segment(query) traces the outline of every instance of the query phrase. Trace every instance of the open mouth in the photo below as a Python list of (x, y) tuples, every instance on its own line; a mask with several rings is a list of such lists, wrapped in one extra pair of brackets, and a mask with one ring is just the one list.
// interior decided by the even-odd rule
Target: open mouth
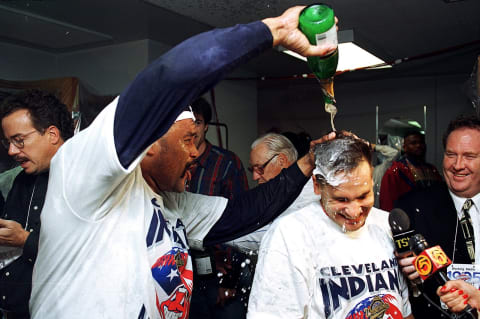
[(188, 187), (192, 177), (192, 173), (191, 169), (195, 167), (196, 167), (197, 163), (195, 161), (190, 163), (189, 163), (186, 165), (184, 170), (181, 176), (184, 180), (184, 185), (187, 190)]
[(471, 174), (467, 173), (458, 173), (452, 172), (453, 177), (457, 179), (463, 179), (469, 176)]
[(345, 223), (350, 225), (354, 225), (359, 224), (362, 218), (362, 214), (360, 214), (356, 217), (353, 218), (348, 216), (340, 212), (336, 214), (339, 215), (344, 219)]
[(360, 224), (361, 220), (361, 218), (359, 215), (359, 217), (354, 219), (344, 218), (344, 220), (345, 224), (354, 226), (358, 224)]
[(184, 174), (184, 185), (186, 189), (187, 189), (191, 180), (191, 173), (188, 169)]
[(24, 164), (30, 161), (26, 158), (15, 158), (15, 160), (19, 165), (23, 167)]

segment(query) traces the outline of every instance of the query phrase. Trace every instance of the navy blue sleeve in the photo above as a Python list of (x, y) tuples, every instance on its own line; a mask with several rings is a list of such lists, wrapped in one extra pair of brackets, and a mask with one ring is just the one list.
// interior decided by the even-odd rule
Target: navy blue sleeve
[(291, 204), (299, 195), (308, 179), (301, 171), (296, 163), (287, 168), (282, 170), (280, 174), (276, 177), (268, 182), (236, 196), (229, 201), (221, 217), (212, 228), (204, 239), (204, 246), (207, 247), (212, 245), (229, 241), (252, 232), (262, 227), (270, 222), (288, 208)]
[(117, 154), (122, 166), (126, 168), (149, 146), (166, 132), (180, 113), (196, 98), (211, 88), (234, 68), (272, 47), (273, 39), (268, 27), (261, 22), (256, 22), (224, 29), (216, 29), (193, 37), (183, 42), (166, 53), (142, 71), (120, 96), (115, 115), (114, 128), (114, 138)]

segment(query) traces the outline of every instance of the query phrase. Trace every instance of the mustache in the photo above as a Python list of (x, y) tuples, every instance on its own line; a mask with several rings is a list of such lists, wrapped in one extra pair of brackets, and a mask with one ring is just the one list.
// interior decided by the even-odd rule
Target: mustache
[(19, 162), (23, 162), (29, 160), (25, 157), (19, 156), (15, 156), (13, 157), (14, 161)]

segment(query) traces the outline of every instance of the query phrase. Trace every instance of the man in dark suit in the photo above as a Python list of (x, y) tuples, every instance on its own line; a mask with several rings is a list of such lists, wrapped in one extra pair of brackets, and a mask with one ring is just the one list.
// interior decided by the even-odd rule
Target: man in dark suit
[[(476, 258), (475, 254), (480, 254), (480, 250), (478, 246), (480, 242), (480, 119), (475, 116), (461, 116), (450, 123), (443, 139), (444, 148), (443, 173), (447, 184), (440, 185), (409, 193), (396, 202), (395, 207), (401, 208), (409, 215), (412, 229), (424, 236), (430, 246), (440, 245), (454, 264), (475, 264), (475, 260), (480, 260), (480, 256)], [(414, 316), (418, 318), (440, 318), (445, 316), (435, 305), (441, 304), (435, 292), (439, 284), (433, 280), (426, 280), (423, 285), (423, 295), (416, 298), (410, 297)], [(398, 260), (403, 272), (411, 281), (419, 277), (412, 264), (414, 257), (408, 257)], [(433, 300), (424, 299), (425, 295)]]

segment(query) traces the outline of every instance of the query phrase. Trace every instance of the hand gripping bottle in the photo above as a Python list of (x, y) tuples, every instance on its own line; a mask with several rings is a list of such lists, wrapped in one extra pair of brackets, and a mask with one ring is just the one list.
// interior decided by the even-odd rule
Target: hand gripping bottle
[[(325, 4), (314, 4), (307, 7), (300, 13), (299, 22), (299, 28), (306, 36), (311, 44), (314, 45), (331, 44), (335, 46), (338, 46), (337, 33), (335, 23), (335, 17), (333, 9), (329, 6)], [(335, 74), (338, 62), (338, 48), (335, 51), (327, 56), (319, 57), (308, 57), (307, 59), (309, 67), (319, 80), (331, 78)]]

